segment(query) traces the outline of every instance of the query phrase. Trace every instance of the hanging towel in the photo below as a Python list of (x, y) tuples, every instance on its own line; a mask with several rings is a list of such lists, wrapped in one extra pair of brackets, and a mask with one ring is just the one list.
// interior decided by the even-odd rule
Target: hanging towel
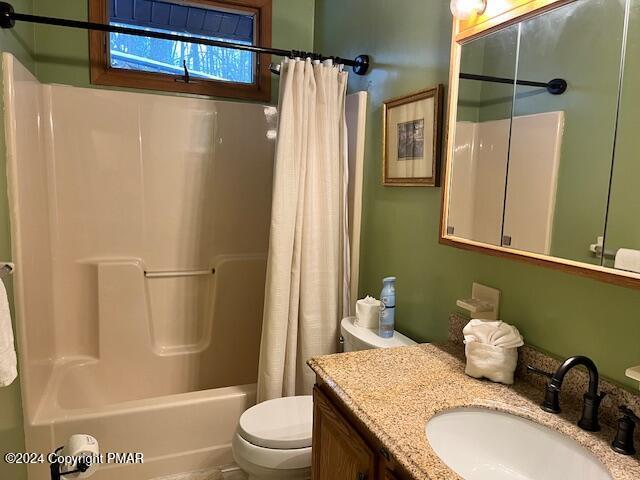
[(623, 270), (631, 272), (640, 273), (640, 250), (628, 249), (622, 249), (617, 250), (615, 257), (615, 262), (614, 267), (617, 269)]
[(14, 381), (17, 376), (17, 365), (16, 354), (14, 344), (14, 338), (7, 294), (5, 286), (0, 278), (0, 387), (8, 386)]
[(512, 384), (514, 380), (514, 374), (517, 364), (518, 354), (516, 348), (524, 344), (523, 339), (516, 327), (500, 321), (491, 322), (473, 319), (463, 329), (465, 348), (465, 353), (467, 360), (465, 371), (466, 374), (475, 378), (486, 378), (495, 382), (507, 384)]

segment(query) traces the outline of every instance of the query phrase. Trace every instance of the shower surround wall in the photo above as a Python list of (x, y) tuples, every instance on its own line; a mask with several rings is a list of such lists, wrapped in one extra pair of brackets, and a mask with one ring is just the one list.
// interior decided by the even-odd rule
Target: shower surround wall
[[(261, 324), (269, 225), (276, 109), (266, 106), (41, 84), (9, 54), (3, 54), (8, 150), (8, 171), (14, 260), (16, 264), (16, 307), (27, 451), (48, 452), (64, 444), (71, 433), (88, 433), (98, 437), (102, 451), (144, 452), (145, 464), (137, 466), (104, 466), (92, 477), (98, 480), (138, 480), (232, 462), (229, 444), (240, 414), (254, 402)], [(205, 271), (197, 276), (148, 277), (147, 272)], [(30, 466), (30, 480), (48, 479), (46, 466)]]
[(451, 189), (448, 221), (447, 225), (456, 236), (494, 245), (502, 245), (502, 235), (509, 236), (511, 248), (550, 255), (551, 249), (558, 173), (564, 126), (564, 112), (547, 112), (504, 119), (479, 122), (459, 121), (456, 125), (454, 144), (455, 158), (451, 173)]

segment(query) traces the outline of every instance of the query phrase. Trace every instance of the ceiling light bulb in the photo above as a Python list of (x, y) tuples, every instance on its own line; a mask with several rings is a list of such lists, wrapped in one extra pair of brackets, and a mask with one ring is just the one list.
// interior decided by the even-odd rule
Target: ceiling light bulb
[(480, 15), (485, 11), (487, 4), (487, 0), (451, 0), (450, 7), (452, 13), (458, 20), (465, 20), (470, 18), (474, 14)]

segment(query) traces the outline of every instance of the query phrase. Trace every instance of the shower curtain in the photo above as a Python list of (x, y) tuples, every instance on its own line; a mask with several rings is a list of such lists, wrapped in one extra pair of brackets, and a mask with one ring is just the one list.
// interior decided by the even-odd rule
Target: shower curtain
[(348, 309), (349, 273), (347, 194), (348, 177), (345, 105), (347, 73), (330, 61), (296, 60), (284, 60), (281, 70), (278, 132), (275, 159), (270, 236), (258, 381), (258, 401), (311, 393), (315, 378), (306, 362), (310, 357), (336, 352), (338, 344), (339, 321)]

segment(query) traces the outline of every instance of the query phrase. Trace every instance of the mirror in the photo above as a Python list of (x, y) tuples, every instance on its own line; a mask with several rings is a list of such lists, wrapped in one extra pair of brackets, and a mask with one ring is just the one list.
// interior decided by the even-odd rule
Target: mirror
[[(640, 177), (640, 129), (640, 0), (579, 0), (533, 15), (488, 34), (474, 36), (459, 43), (459, 64), (452, 66), (458, 73), (457, 95), (449, 101), (456, 121), (451, 123), (442, 239), (574, 266), (578, 264), (592, 269), (616, 268), (640, 277), (640, 197), (637, 182)], [(620, 261), (624, 255), (629, 255), (626, 263)]]
[(461, 52), (460, 74), (454, 156), (451, 168), (451, 183), (448, 225), (448, 233), (492, 245), (501, 245), (505, 189), (506, 183), (513, 95), (513, 83), (505, 83), (482, 81), (481, 78), (502, 78), (513, 79), (516, 67), (519, 27), (515, 25), (464, 45)]
[[(621, 87), (614, 161), (612, 171), (609, 204), (607, 214), (606, 235), (603, 248), (604, 266), (615, 267), (616, 254), (622, 249), (629, 250), (640, 249), (640, 189), (638, 183), (640, 176), (640, 18), (640, 1), (630, 0), (628, 27), (626, 42), (626, 49)], [(618, 265), (619, 269), (624, 268), (629, 271), (635, 271), (623, 265)]]

